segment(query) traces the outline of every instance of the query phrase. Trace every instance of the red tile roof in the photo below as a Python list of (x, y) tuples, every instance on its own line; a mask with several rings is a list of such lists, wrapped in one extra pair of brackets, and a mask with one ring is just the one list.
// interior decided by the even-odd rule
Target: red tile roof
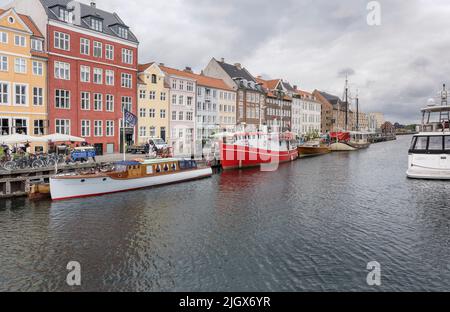
[[(34, 22), (29, 16), (22, 14), (18, 13), (19, 16), (31, 31), (35, 37), (44, 38), (44, 37)], [(0, 9), (0, 15), (6, 12), (8, 10)]]
[(228, 91), (234, 91), (233, 89), (226, 84), (223, 80), (193, 73), (188, 72), (164, 66), (160, 66), (161, 70), (169, 74), (178, 76), (183, 77), (190, 78), (196, 80), (198, 85), (214, 88), (223, 90)]
[(142, 72), (146, 70), (151, 66), (155, 63), (154, 62), (150, 62), (150, 63), (143, 64), (139, 64), (138, 67), (138, 72)]

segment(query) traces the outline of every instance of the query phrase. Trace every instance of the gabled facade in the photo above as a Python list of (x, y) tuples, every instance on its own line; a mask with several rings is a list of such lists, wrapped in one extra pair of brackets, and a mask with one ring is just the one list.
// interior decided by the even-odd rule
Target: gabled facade
[[(47, 134), (48, 119), (47, 112), (47, 55), (43, 52), (44, 38), (30, 17), (22, 14), (18, 14), (14, 7), (6, 10), (0, 9), (0, 120), (1, 130), (0, 135), (8, 135), (16, 133), (39, 136)], [(46, 147), (42, 144), (33, 144), (32, 151), (43, 151)]]
[(190, 77), (183, 71), (164, 66), (160, 66), (161, 70), (166, 74), (166, 82), (170, 88), (169, 98), (170, 104), (170, 144), (173, 148), (174, 154), (178, 156), (185, 156), (189, 157), (195, 153), (196, 140), (195, 131), (195, 123), (196, 89), (196, 81), (194, 78)]
[(322, 106), (320, 102), (316, 98), (314, 95), (308, 92), (297, 89), (296, 92), (300, 99), (300, 135), (304, 135), (315, 132), (320, 133), (322, 129), (321, 125), (322, 119), (321, 115), (322, 111)]
[(32, 17), (45, 35), (49, 66), (48, 87), (49, 132), (65, 133), (86, 138), (87, 142), (95, 146), (98, 154), (119, 152), (123, 147), (121, 135), (125, 135), (126, 145), (134, 144), (136, 136), (135, 127), (121, 127), (123, 108), (137, 115), (137, 71), (138, 41), (117, 14), (104, 11), (97, 8), (94, 1), (90, 6), (77, 1), (63, 0), (17, 0), (12, 3), (21, 11), (28, 14)]
[(256, 81), (262, 86), (266, 93), (265, 114), (266, 124), (270, 130), (286, 132), (291, 130), (292, 120), (292, 97), (289, 95), (287, 87), (290, 84), (285, 84), (281, 79), (271, 80), (264, 80), (260, 78), (256, 78)]
[(236, 100), (236, 120), (237, 128), (246, 128), (250, 131), (260, 129), (262, 125), (266, 125), (265, 114), (265, 93), (262, 87), (256, 80), (241, 64), (237, 63), (233, 65), (225, 62), (225, 60), (217, 61), (214, 57), (203, 71), (205, 76), (217, 78), (222, 80), (231, 88), (237, 92)]
[(160, 138), (167, 142), (170, 142), (170, 130), (169, 126), (170, 110), (169, 99), (170, 89), (165, 74), (156, 63), (139, 64), (138, 83), (138, 143), (142, 144), (147, 142), (149, 138)]

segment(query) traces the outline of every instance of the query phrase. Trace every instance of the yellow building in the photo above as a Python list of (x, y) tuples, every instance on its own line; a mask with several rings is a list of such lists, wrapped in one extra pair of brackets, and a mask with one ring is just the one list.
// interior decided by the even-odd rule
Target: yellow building
[[(38, 136), (46, 133), (47, 123), (47, 57), (43, 50), (44, 44), (44, 38), (30, 17), (17, 13), (13, 8), (6, 10), (0, 9), (0, 122), (1, 130), (0, 135), (6, 135), (18, 133)], [(35, 144), (32, 148), (32, 152), (44, 149), (44, 144)]]
[(138, 80), (138, 143), (143, 144), (150, 138), (160, 138), (169, 143), (169, 136), (170, 132), (169, 123), (169, 87), (165, 78), (165, 74), (156, 63), (150, 63), (139, 65)]

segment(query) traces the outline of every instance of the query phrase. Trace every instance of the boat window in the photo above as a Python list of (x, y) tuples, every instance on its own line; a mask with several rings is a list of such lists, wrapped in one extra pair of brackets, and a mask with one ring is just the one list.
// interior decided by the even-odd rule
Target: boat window
[(450, 136), (445, 136), (444, 141), (444, 148), (446, 151), (450, 151)]
[(429, 139), (429, 145), (428, 150), (433, 151), (442, 151), (443, 149), (443, 140), (442, 136), (431, 136)]
[(175, 163), (173, 163), (171, 167), (173, 171), (176, 171), (177, 167)]
[(161, 168), (160, 165), (157, 165), (156, 170), (157, 173), (160, 173), (161, 172)]
[(169, 169), (168, 165), (166, 163), (164, 166), (164, 170), (166, 173)]
[(147, 175), (152, 174), (153, 174), (153, 166), (150, 165), (146, 167), (146, 173)]
[(413, 150), (415, 146), (417, 139), (417, 137), (413, 137), (410, 148), (410, 150)]
[(428, 137), (417, 137), (417, 138), (414, 150), (421, 150), (425, 151), (427, 148)]

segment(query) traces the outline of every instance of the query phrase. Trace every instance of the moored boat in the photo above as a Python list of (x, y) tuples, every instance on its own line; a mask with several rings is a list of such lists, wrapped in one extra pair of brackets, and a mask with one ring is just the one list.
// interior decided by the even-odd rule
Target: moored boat
[(220, 144), (220, 154), (222, 169), (237, 169), (242, 168), (277, 164), (292, 161), (298, 158), (297, 144), (292, 133), (287, 132), (283, 133), (274, 132), (270, 133), (266, 132), (244, 132), (242, 133), (235, 133), (228, 137), (224, 137)]
[(407, 177), (414, 179), (450, 180), (450, 107), (447, 102), (447, 92), (444, 84), (444, 88), (441, 94), (441, 105), (430, 105), (422, 110), (422, 122), (421, 131), (417, 134), (413, 136), (412, 142), (409, 151)]
[(320, 144), (320, 142), (306, 142), (305, 144), (298, 146), (298, 150), (299, 158), (310, 157), (324, 155), (330, 153), (331, 153), (331, 148), (327, 145)]
[(73, 174), (57, 175), (50, 178), (50, 192), (53, 200), (57, 200), (95, 196), (126, 191), (140, 189), (155, 186), (176, 183), (209, 177), (213, 174), (211, 167), (200, 167), (195, 160), (163, 159), (156, 159), (154, 160), (132, 161), (125, 161), (115, 163), (112, 169), (105, 172), (98, 172), (83, 174), (77, 173)]

